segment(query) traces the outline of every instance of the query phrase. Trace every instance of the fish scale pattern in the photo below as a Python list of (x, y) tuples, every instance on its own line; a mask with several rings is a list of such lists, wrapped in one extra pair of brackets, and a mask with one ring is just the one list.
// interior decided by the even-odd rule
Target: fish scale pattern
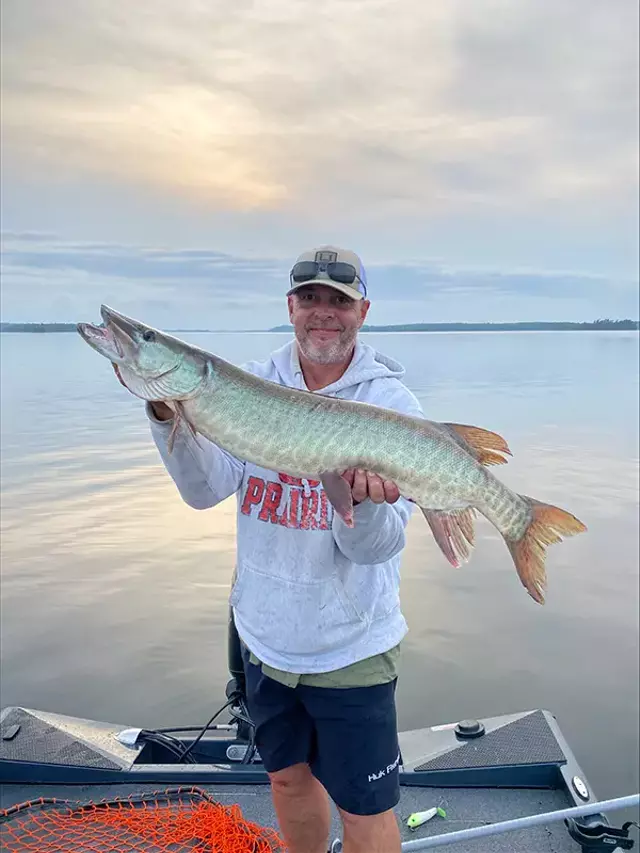
[(493, 477), (487, 480), (484, 468), (437, 425), (426, 420), (412, 419), (374, 407), (312, 393), (292, 394), (290, 389), (254, 377), (213, 356), (206, 392), (185, 403), (185, 413), (200, 431), (238, 457), (297, 476), (317, 475), (326, 470), (340, 471), (353, 467), (366, 468), (396, 482), (402, 494), (422, 506), (443, 509), (457, 509), (481, 502), (481, 488), (493, 495), (494, 516), (500, 504), (513, 505), (513, 493)]

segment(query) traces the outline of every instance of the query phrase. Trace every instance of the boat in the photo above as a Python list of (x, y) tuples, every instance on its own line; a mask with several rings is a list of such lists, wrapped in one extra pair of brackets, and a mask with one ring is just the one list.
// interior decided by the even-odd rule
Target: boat
[[(239, 641), (230, 616), (228, 643), (229, 679), (224, 700), (208, 722), (200, 727), (145, 728), (141, 720), (126, 725), (17, 706), (4, 707), (0, 714), (0, 848), (4, 851), (162, 851), (216, 851), (223, 848), (187, 839), (175, 840), (175, 815), (193, 816), (199, 808), (236, 827), (239, 839), (248, 838), (229, 850), (284, 850), (271, 800), (269, 781), (253, 739), (253, 726), (246, 704)], [(599, 802), (554, 715), (544, 708), (482, 718), (451, 721), (399, 732), (401, 797), (396, 813), (401, 831), (403, 852), (438, 848), (483, 853), (550, 851), (572, 853), (634, 849), (631, 820), (620, 826), (610, 822), (607, 814), (639, 803), (638, 795)], [(338, 813), (332, 805), (333, 819), (331, 853), (342, 850)], [(128, 848), (129, 833), (136, 836)]]

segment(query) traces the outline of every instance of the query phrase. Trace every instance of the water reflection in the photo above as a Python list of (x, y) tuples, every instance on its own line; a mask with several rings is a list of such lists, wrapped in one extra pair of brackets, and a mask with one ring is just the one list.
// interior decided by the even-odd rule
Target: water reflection
[[(570, 509), (588, 525), (590, 532), (548, 549), (548, 605), (539, 608), (522, 589), (504, 542), (485, 520), (478, 520), (476, 549), (471, 564), (455, 571), (440, 554), (420, 513), (413, 515), (403, 562), (402, 598), (410, 627), (399, 690), (400, 720), (403, 727), (543, 706), (556, 712), (601, 796), (613, 796), (637, 789), (638, 637), (638, 406), (637, 335), (614, 334), (484, 335), (375, 335), (368, 339), (407, 365), (407, 380), (431, 417), (481, 425), (504, 434), (515, 456), (494, 472), (516, 490)], [(2, 512), (0, 518), (2, 542), (2, 705), (14, 703), (143, 725), (201, 722), (222, 697), (226, 678), (226, 608), (235, 550), (235, 499), (202, 513), (185, 506), (162, 467), (139, 402), (118, 385), (108, 366), (74, 335), (2, 335)], [(184, 335), (235, 362), (264, 355), (287, 337), (276, 335)], [(593, 735), (612, 725), (604, 740)]]

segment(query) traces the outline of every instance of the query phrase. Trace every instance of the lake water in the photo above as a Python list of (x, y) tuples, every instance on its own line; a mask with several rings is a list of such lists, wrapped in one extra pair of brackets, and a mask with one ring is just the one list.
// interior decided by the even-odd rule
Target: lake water
[[(400, 727), (408, 728), (543, 707), (554, 712), (599, 796), (608, 797), (633, 793), (639, 788), (638, 759), (638, 334), (618, 332), (483, 333), (367, 334), (364, 339), (406, 364), (406, 380), (429, 418), (478, 424), (503, 434), (515, 455), (508, 465), (492, 471), (519, 491), (568, 508), (586, 523), (590, 531), (549, 549), (547, 605), (538, 607), (520, 586), (504, 543), (483, 518), (478, 523), (478, 542), (471, 563), (455, 571), (440, 554), (419, 511), (411, 519), (402, 572), (402, 600), (409, 625), (398, 692)], [(182, 503), (151, 441), (141, 404), (118, 384), (108, 364), (73, 334), (2, 334), (1, 339), (2, 448), (1, 705), (17, 704), (131, 725), (158, 726), (202, 724), (224, 699), (227, 601), (234, 561), (234, 499), (202, 513)], [(234, 362), (263, 356), (286, 340), (285, 334), (184, 334), (184, 337)]]

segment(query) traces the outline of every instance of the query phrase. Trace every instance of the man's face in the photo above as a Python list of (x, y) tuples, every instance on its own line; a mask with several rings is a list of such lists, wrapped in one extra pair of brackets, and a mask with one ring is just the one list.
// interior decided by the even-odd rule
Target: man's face
[(339, 363), (348, 358), (355, 343), (357, 333), (366, 318), (370, 303), (366, 300), (355, 300), (328, 286), (316, 284), (312, 284), (300, 288), (288, 297), (289, 316), (294, 328), (296, 338), (301, 351), (309, 360), (319, 364)]

